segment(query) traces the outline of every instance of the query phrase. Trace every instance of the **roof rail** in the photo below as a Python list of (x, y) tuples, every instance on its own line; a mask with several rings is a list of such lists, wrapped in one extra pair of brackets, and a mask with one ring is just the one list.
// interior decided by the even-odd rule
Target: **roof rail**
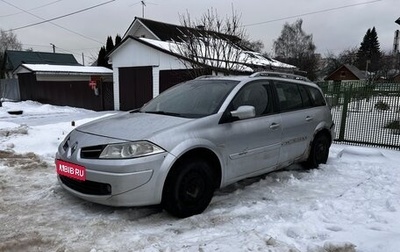
[(208, 78), (219, 77), (215, 75), (202, 75), (195, 78), (196, 79), (204, 79)]
[(304, 81), (311, 82), (308, 78), (303, 76), (289, 73), (281, 72), (265, 71), (261, 71), (263, 72), (257, 72), (250, 75), (250, 77), (274, 77), (285, 78), (289, 79), (300, 80)]

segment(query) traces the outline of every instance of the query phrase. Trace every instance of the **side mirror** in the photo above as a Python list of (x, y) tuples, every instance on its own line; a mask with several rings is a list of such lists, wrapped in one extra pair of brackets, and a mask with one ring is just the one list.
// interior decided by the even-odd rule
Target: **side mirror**
[(244, 105), (246, 106), (240, 106), (237, 110), (233, 111), (230, 112), (232, 117), (238, 118), (240, 119), (244, 119), (251, 118), (255, 117), (256, 113), (255, 112), (255, 108), (252, 106)]

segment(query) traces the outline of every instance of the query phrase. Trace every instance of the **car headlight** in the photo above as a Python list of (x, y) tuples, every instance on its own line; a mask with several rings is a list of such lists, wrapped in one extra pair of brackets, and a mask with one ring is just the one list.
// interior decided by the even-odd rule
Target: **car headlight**
[(127, 142), (123, 143), (111, 144), (107, 145), (100, 154), (99, 158), (106, 159), (117, 159), (134, 158), (151, 155), (161, 153), (165, 151), (163, 149), (149, 142), (145, 141), (141, 141), (137, 142)]

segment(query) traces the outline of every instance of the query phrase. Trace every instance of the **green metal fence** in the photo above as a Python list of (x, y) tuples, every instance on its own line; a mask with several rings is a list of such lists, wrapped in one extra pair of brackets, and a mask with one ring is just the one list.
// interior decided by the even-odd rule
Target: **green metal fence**
[(351, 82), (345, 82), (337, 83), (331, 82), (319, 83), (332, 107), (332, 113), (333, 119), (336, 125), (336, 142), (344, 142), (359, 145), (366, 145), (383, 147), (395, 149), (400, 149), (400, 83), (392, 82), (379, 82), (353, 81)]

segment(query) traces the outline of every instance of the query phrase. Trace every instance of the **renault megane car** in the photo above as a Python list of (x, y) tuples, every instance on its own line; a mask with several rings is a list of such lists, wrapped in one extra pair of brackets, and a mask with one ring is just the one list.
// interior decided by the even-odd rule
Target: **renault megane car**
[(56, 169), (61, 186), (74, 195), (89, 201), (112, 206), (131, 206), (160, 205), (169, 213), (178, 217), (185, 217), (201, 213), (208, 207), (215, 190), (246, 178), (259, 175), (286, 167), (293, 163), (301, 163), (308, 167), (314, 167), (327, 162), (330, 146), (334, 137), (334, 125), (329, 107), (319, 87), (303, 77), (284, 73), (270, 72), (260, 72), (249, 76), (231, 77), (206, 76), (176, 85), (162, 93), (139, 109), (97, 120), (78, 127), (68, 134), (59, 147), (56, 156)]

